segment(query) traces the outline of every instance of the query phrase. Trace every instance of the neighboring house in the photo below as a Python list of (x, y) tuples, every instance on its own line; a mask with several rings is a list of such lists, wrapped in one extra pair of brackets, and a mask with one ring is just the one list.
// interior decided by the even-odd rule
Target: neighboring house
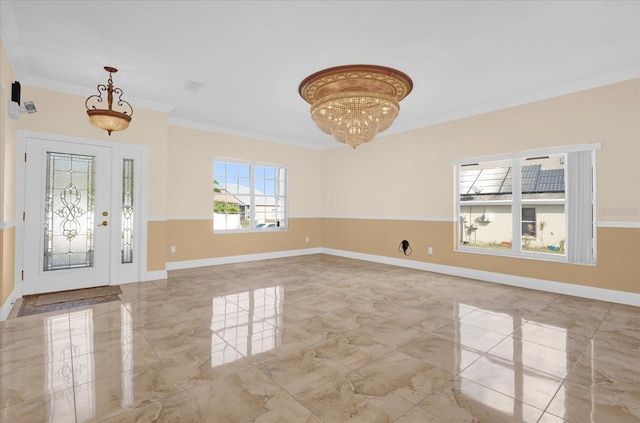
[(282, 209), (279, 216), (278, 209), (276, 205), (275, 197), (271, 196), (267, 196), (261, 197), (255, 196), (255, 212), (256, 222), (263, 223), (274, 223), (279, 220), (283, 220)]
[[(248, 222), (244, 227), (242, 223), (250, 218), (251, 207), (249, 203), (250, 199), (248, 188), (241, 186), (236, 194), (231, 193), (226, 189), (220, 187), (219, 192), (214, 192), (214, 202), (225, 202), (230, 205), (238, 205), (239, 213), (214, 213), (214, 229), (239, 229), (248, 227)], [(254, 209), (256, 223), (274, 223), (284, 217), (278, 215), (275, 197), (271, 196), (267, 196), (260, 193), (254, 197), (255, 204)]]
[[(510, 167), (494, 167), (461, 171), (460, 179), (460, 244), (493, 247), (510, 247), (512, 241), (513, 231), (511, 215), (511, 205), (507, 203), (512, 197), (512, 171)], [(523, 249), (541, 249), (550, 251), (564, 253), (565, 229), (565, 180), (564, 165), (560, 163), (550, 168), (539, 164), (522, 166), (522, 186), (523, 206), (521, 211), (512, 211), (521, 213), (522, 223), (521, 234), (523, 242)]]
[(239, 214), (244, 217), (249, 210), (249, 205), (244, 202), (236, 196), (225, 189), (219, 189), (219, 192), (214, 192), (214, 202), (225, 202), (230, 205), (237, 205), (239, 209)]

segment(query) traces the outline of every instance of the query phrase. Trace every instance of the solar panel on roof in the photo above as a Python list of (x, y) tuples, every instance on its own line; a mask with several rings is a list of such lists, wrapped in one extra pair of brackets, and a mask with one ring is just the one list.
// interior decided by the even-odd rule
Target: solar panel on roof
[(501, 194), (512, 193), (512, 173), (511, 168), (509, 168), (507, 174), (499, 191)]
[(496, 194), (500, 192), (500, 189), (509, 171), (509, 168), (488, 168), (486, 169), (482, 169), (479, 176), (473, 184), (469, 193), (486, 194)]
[(469, 194), (472, 186), (475, 181), (480, 173), (480, 170), (470, 170), (466, 171), (462, 171), (460, 174), (459, 183), (459, 189), (460, 195), (464, 195)]
[[(484, 169), (464, 171), (460, 172), (460, 177), (459, 188), (461, 196), (479, 194), (508, 194), (512, 193), (512, 172), (511, 168), (502, 168), (501, 167)], [(542, 170), (540, 164), (532, 165), (523, 166), (521, 170), (522, 186), (522, 193), (564, 192), (565, 188), (564, 183), (564, 169), (548, 169)]]
[(536, 192), (564, 192), (564, 169), (551, 169), (547, 170), (542, 170), (536, 184)]
[(526, 193), (529, 192), (535, 192), (536, 187), (537, 179), (540, 173), (541, 165), (533, 165), (523, 166), (521, 171), (522, 175), (522, 192)]

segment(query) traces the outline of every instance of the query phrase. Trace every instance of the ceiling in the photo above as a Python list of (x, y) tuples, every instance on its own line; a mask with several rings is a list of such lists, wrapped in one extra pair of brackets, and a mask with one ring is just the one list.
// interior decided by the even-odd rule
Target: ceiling
[[(322, 149), (338, 145), (330, 136), (320, 132), (310, 118), (308, 104), (298, 95), (298, 85), (305, 77), (324, 68), (348, 64), (375, 64), (395, 68), (409, 75), (415, 84), (412, 93), (401, 102), (400, 117), (382, 136), (640, 76), (640, 1), (94, 1), (0, 1), (0, 35), (21, 85), (51, 89), (84, 96), (94, 95), (97, 84), (106, 83), (105, 65), (119, 68), (113, 83), (124, 90), (124, 98), (134, 106), (168, 112), (170, 123), (254, 138)], [(197, 92), (184, 89), (192, 81), (203, 85)]]

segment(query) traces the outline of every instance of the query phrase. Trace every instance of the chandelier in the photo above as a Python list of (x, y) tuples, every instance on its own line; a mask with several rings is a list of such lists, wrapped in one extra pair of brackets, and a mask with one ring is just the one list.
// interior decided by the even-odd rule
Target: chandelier
[[(88, 97), (85, 103), (90, 123), (97, 127), (106, 130), (110, 136), (112, 131), (118, 131), (126, 129), (129, 125), (133, 111), (132, 107), (128, 102), (121, 99), (123, 92), (120, 88), (114, 88), (113, 84), (112, 75), (118, 71), (116, 68), (105, 66), (104, 69), (109, 72), (109, 76), (107, 85), (101, 84), (97, 85), (98, 95), (93, 95)], [(105, 91), (107, 95), (106, 102), (107, 109), (101, 109), (97, 107), (105, 100), (102, 96)], [(115, 111), (113, 106), (114, 94), (117, 98), (116, 104), (117, 108)]]
[(321, 131), (333, 136), (338, 142), (347, 144), (355, 148), (361, 144), (372, 140), (379, 133), (389, 128), (399, 113), (399, 102), (411, 92), (413, 85), (412, 81), (406, 74), (391, 68), (374, 65), (348, 65), (329, 68), (315, 73), (303, 80), (299, 86), (299, 95), (311, 105), (311, 116)]

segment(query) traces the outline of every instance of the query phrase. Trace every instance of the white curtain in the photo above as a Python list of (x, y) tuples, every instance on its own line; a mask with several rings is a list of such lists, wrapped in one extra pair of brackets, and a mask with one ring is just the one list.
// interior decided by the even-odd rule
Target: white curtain
[(566, 196), (567, 218), (567, 240), (566, 245), (568, 262), (579, 264), (593, 264), (594, 221), (593, 198), (594, 175), (593, 168), (593, 150), (568, 153), (567, 158)]

